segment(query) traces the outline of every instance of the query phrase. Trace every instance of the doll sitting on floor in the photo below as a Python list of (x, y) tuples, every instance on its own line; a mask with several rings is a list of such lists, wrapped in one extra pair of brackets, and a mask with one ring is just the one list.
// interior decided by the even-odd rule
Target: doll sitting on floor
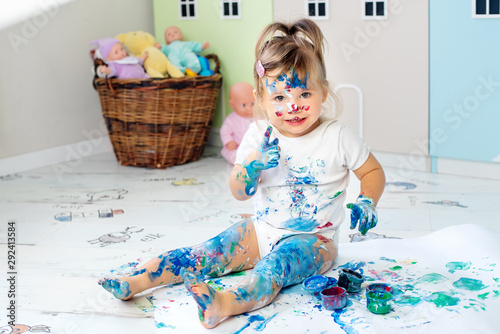
[(200, 57), (196, 54), (208, 48), (210, 44), (207, 42), (203, 43), (190, 41), (192, 42), (183, 41), (183, 36), (181, 30), (175, 26), (170, 26), (165, 31), (165, 37), (166, 45), (162, 45), (160, 49), (167, 56), (171, 63), (175, 66), (182, 72), (188, 74), (191, 72), (195, 74), (206, 75), (211, 75), (210, 70), (207, 71), (206, 66), (202, 66), (204, 61), (200, 62)]
[(102, 39), (90, 42), (93, 44), (97, 44), (98, 48), (96, 49), (94, 57), (96, 58), (100, 58), (107, 64), (101, 65), (97, 68), (97, 75), (102, 78), (107, 77), (115, 77), (119, 79), (148, 79), (149, 75), (144, 71), (143, 65), (148, 55), (146, 51), (140, 59), (134, 56), (129, 56), (122, 43), (118, 39), (112, 38), (102, 38)]
[(220, 130), (220, 135), (224, 146), (221, 152), (222, 155), (229, 163), (234, 164), (237, 150), (242, 139), (253, 119), (253, 110), (255, 99), (253, 93), (253, 86), (245, 82), (238, 82), (231, 87), (229, 97), (229, 105), (234, 112), (231, 113), (226, 117)]

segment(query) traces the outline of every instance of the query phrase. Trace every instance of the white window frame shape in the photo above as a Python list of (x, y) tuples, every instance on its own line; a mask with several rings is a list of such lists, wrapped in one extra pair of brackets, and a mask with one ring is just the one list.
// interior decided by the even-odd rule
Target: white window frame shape
[(500, 1), (498, 0), (486, 0), (486, 9), (487, 13), (485, 14), (476, 14), (476, 0), (472, 0), (472, 17), (475, 18), (482, 18), (480, 19), (489, 18), (500, 18), (500, 14), (490, 14), (489, 11), (489, 7), (490, 1)]
[[(306, 17), (313, 20), (329, 20), (329, 4), (330, 0), (305, 0), (305, 7)], [(325, 6), (325, 16), (320, 16), (316, 15), (314, 16), (310, 16), (309, 9), (309, 4), (314, 4), (315, 6), (315, 12), (318, 13), (319, 4), (324, 4)]]
[[(241, 19), (241, 0), (221, 0), (221, 18), (224, 19)], [(230, 15), (225, 15), (224, 10), (224, 6), (225, 4), (229, 4), (230, 8)], [(234, 16), (233, 10), (233, 5), (236, 4), (238, 10), (238, 14)]]
[[(179, 6), (179, 19), (182, 20), (194, 20), (198, 19), (197, 15), (198, 11), (197, 4), (197, 0), (178, 0)], [(189, 13), (189, 8), (190, 4), (194, 6), (194, 16), (190, 16)], [(183, 6), (186, 6), (186, 10), (187, 16), (183, 16), (182, 14), (182, 10)]]
[[(362, 4), (361, 8), (362, 12), (362, 19), (365, 20), (387, 20), (389, 17), (388, 12), (389, 14), (389, 10), (388, 8), (389, 4), (389, 0), (362, 0)], [(384, 15), (382, 16), (376, 15), (376, 3), (379, 2), (383, 2), (384, 4)], [(370, 16), (366, 15), (366, 3), (373, 3), (374, 7), (373, 9), (375, 14)]]

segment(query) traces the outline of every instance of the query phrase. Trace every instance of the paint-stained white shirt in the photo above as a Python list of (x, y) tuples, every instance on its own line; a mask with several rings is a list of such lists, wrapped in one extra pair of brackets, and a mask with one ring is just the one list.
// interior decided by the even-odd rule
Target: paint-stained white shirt
[[(254, 220), (267, 223), (278, 228), (282, 228), (297, 232), (306, 232), (311, 233), (337, 228), (343, 221), (345, 212), (344, 208), (345, 190), (349, 181), (349, 170), (355, 170), (362, 166), (369, 156), (369, 150), (360, 137), (340, 121), (325, 121), (313, 131), (301, 137), (292, 138), (281, 135), (277, 129), (273, 129), (270, 139), (278, 138), (281, 156), (277, 167), (262, 171), (262, 179), (253, 200), (254, 208)], [(263, 121), (252, 124), (243, 139), (237, 153), (236, 164), (243, 164), (247, 156), (254, 150), (258, 148), (264, 137), (264, 133), (270, 123)]]

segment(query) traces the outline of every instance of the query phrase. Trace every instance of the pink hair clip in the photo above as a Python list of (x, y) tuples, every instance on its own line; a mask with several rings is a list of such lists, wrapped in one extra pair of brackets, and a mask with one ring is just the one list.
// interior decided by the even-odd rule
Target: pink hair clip
[(260, 60), (259, 59), (256, 65), (256, 71), (259, 76), (260, 77), (262, 78), (265, 74), (265, 70)]

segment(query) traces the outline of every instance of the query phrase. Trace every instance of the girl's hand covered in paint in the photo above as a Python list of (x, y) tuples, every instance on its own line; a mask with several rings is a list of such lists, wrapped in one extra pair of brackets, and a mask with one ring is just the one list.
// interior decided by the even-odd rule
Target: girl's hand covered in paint
[(277, 167), (279, 162), (280, 156), (280, 149), (278, 146), (279, 141), (277, 137), (271, 142), (269, 142), (270, 136), (273, 129), (270, 125), (266, 130), (263, 141), (259, 147), (259, 151), (261, 154), (261, 158), (252, 162), (254, 167), (259, 170), (263, 170), (272, 168)]
[(264, 134), (264, 138), (258, 150), (259, 154), (257, 159), (253, 160), (244, 166), (247, 172), (247, 186), (245, 189), (245, 193), (250, 196), (254, 194), (256, 190), (259, 176), (261, 171), (272, 168), (277, 167), (279, 162), (280, 156), (280, 149), (278, 146), (279, 141), (277, 137), (271, 142), (269, 142), (270, 135), (273, 127), (269, 126)]
[(351, 222), (350, 229), (355, 229), (359, 221), (358, 231), (364, 236), (368, 231), (369, 229), (373, 228), (377, 225), (378, 219), (377, 211), (371, 198), (363, 195), (360, 195), (355, 203), (351, 203), (347, 204), (347, 208), (351, 209)]

